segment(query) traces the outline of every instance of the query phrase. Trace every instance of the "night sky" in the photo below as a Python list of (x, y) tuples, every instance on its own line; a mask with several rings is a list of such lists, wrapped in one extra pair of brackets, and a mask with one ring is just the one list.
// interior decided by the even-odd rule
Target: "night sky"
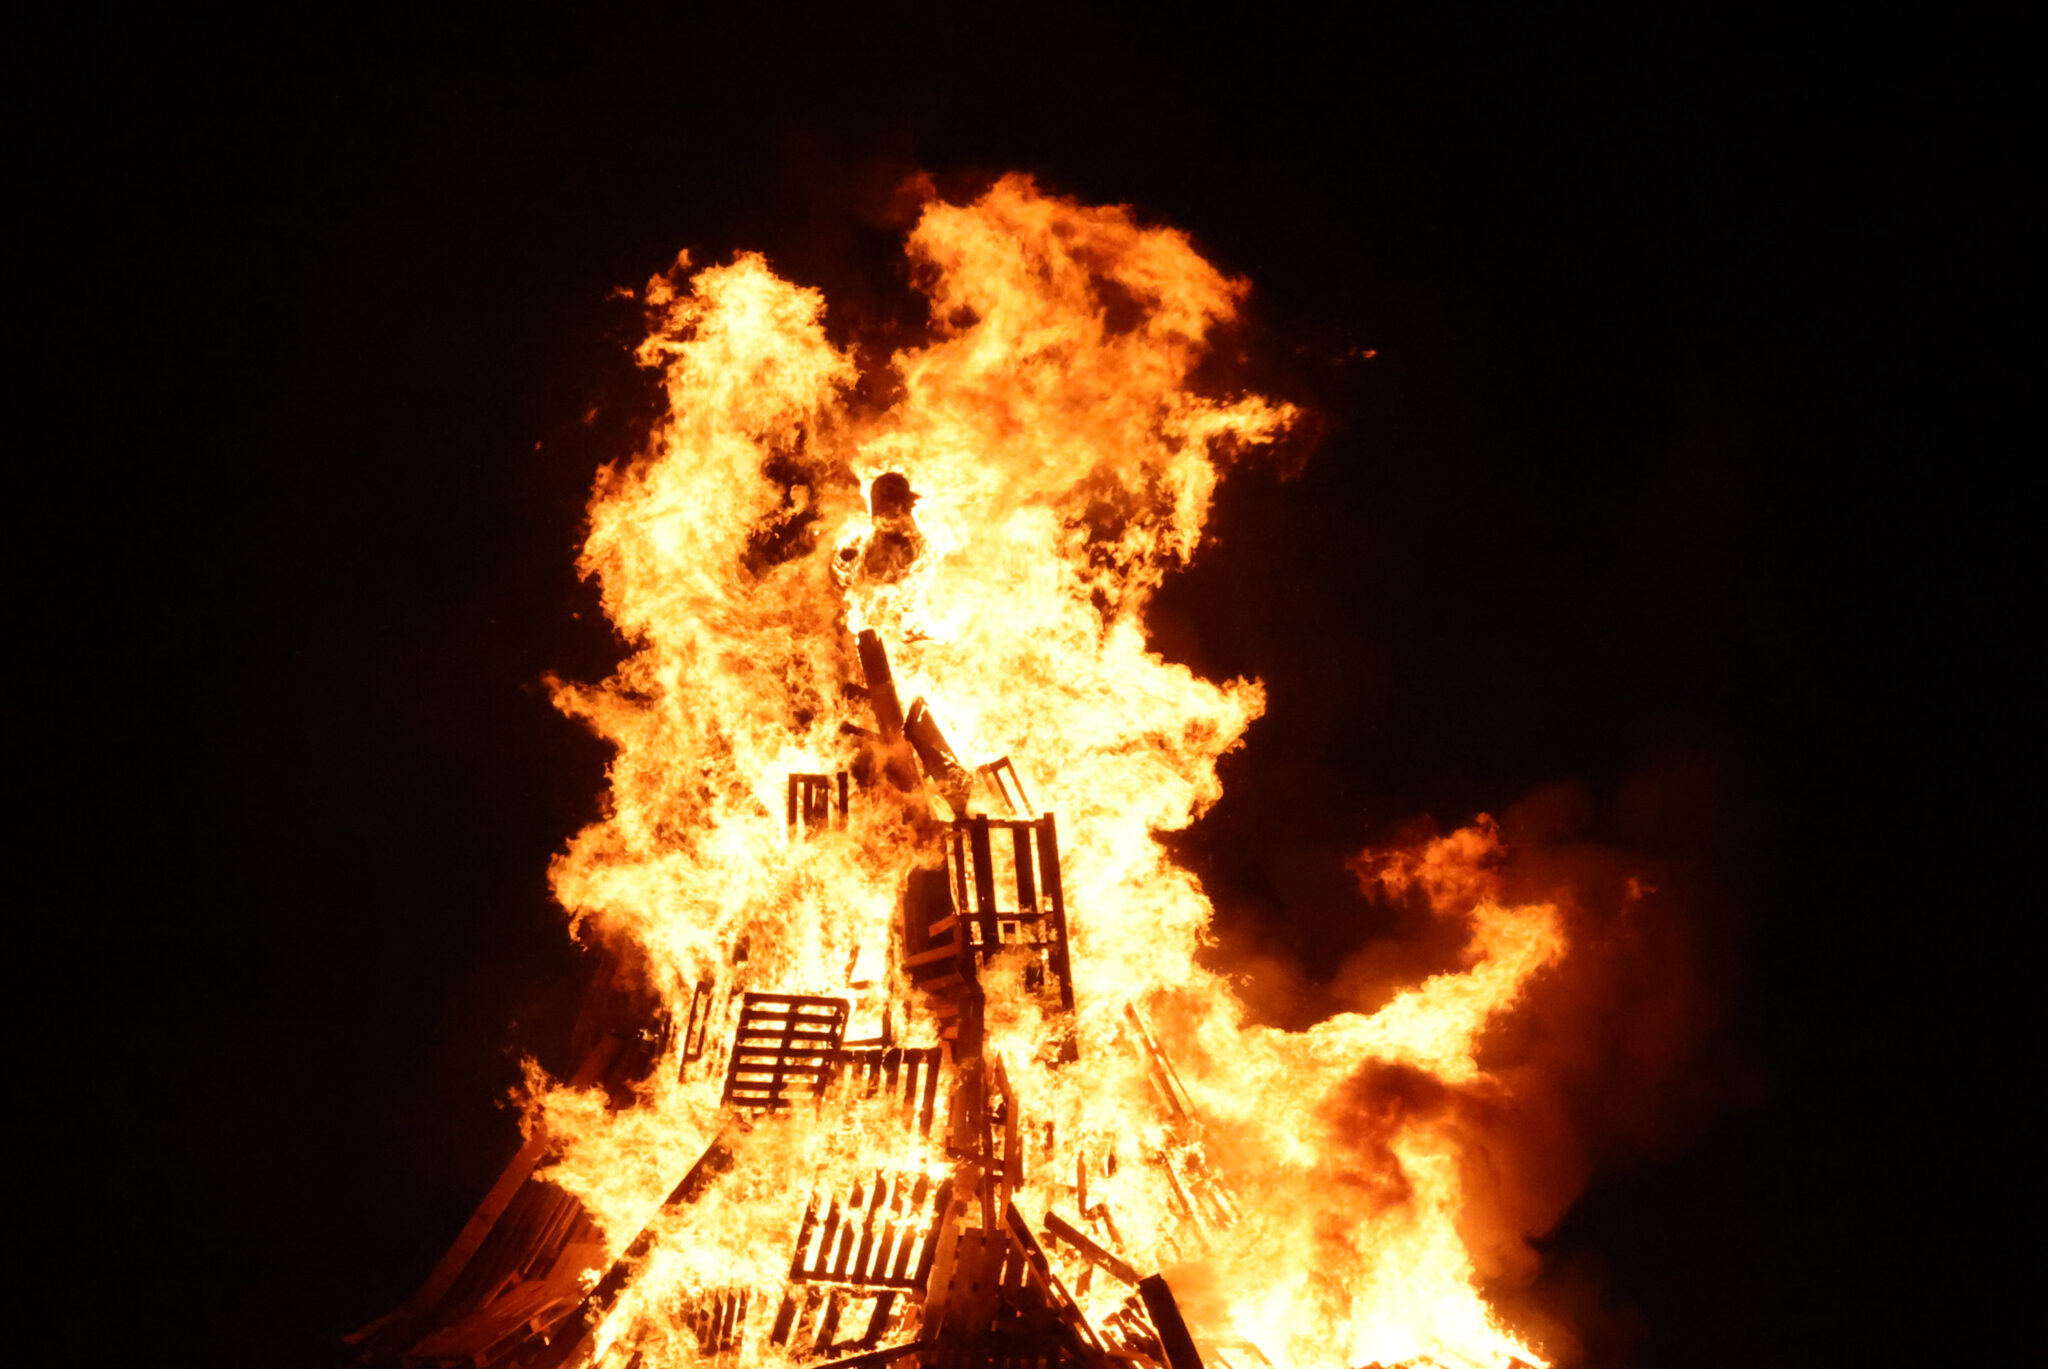
[(1275, 8), (1139, 22), (1038, 10), (1028, 25), (875, 6), (752, 28), (615, 10), (570, 21), (267, 18), (250, 29), (180, 13), (18, 29), (11, 61), (20, 155), (15, 214), (35, 230), (28, 352), (46, 368), (17, 429), (17, 594), (30, 623), (8, 719), (28, 830), (17, 861), (22, 1088), (12, 1114), (39, 1157), (14, 1182), (51, 1212), (16, 1234), (46, 1284), (25, 1362), (96, 1362), (134, 1346), (172, 1363), (340, 1364), (339, 1336), (409, 1294), (517, 1144), (506, 1095), (525, 1052), (560, 1070), (585, 969), (544, 883), (547, 858), (598, 811), (604, 751), (546, 704), (542, 674), (599, 679), (618, 651), (573, 563), (593, 471), (634, 448), (653, 410), (633, 305), (613, 299), (688, 248), (700, 263), (757, 247), (784, 276), (826, 290), (834, 334), (879, 353), (916, 335), (893, 188), (918, 168), (963, 191), (1006, 169), (1179, 228), (1255, 292), (1217, 375), (1308, 406), (1313, 434), (1226, 479), (1209, 546), (1160, 601), (1156, 645), (1208, 674), (1263, 677), (1271, 709), (1224, 768), (1226, 800), (1178, 844), (1211, 886), (1224, 951), (1265, 967), (1261, 1010), (1294, 1022), (1342, 1001), (1337, 966), (1394, 925), (1359, 893), (1344, 859), (1410, 830), (1510, 812), (1675, 880), (1712, 1029), (1544, 1244), (1552, 1271), (1534, 1294), (1578, 1321), (1594, 1365), (1916, 1364), (1958, 1359), (2013, 1322), (1993, 1273), (2023, 1270), (2009, 1100), (2039, 1091), (2039, 1067), (2002, 1057), (2039, 880), (2006, 873), (2035, 835), (2021, 756), (2039, 726), (2038, 668), (2025, 668), (2041, 441), (2038, 247), (2039, 108), (2013, 32), (1737, 16), (1600, 25), (1499, 6), (1460, 21), (1290, 18)]

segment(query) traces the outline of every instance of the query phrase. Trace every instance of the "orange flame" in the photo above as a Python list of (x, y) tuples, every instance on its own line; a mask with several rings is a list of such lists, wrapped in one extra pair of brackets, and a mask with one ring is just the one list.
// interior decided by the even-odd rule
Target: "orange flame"
[[(1206, 263), (1181, 233), (1046, 195), (1013, 175), (969, 205), (928, 204), (908, 241), (917, 279), (932, 303), (932, 341), (889, 358), (895, 398), (877, 413), (853, 402), (858, 359), (827, 338), (820, 294), (782, 281), (754, 254), (690, 274), (687, 257), (646, 289), (654, 326), (638, 357), (664, 377), (669, 409), (641, 457), (599, 476), (582, 566), (633, 652), (601, 686), (557, 685), (556, 701), (613, 744), (609, 809), (553, 865), (554, 890), (584, 933), (636, 946), (677, 1022), (714, 986), (728, 1034), (736, 988), (850, 999), (849, 1034), (937, 1044), (937, 1019), (890, 970), (898, 891), (927, 848), (921, 820), (894, 802), (855, 802), (846, 827), (798, 843), (782, 830), (784, 776), (854, 767), (871, 725), (852, 637), (872, 629), (887, 647), (904, 701), (921, 697), (967, 763), (1011, 757), (1039, 811), (1057, 812), (1071, 930), (1074, 1051), (1017, 964), (998, 959), (986, 972), (988, 1057), (1002, 1061), (1031, 1132), (1018, 1210), (1061, 1213), (1141, 1270), (1169, 1273), (1197, 1338), (1222, 1363), (1541, 1362), (1484, 1302), (1462, 1236), (1459, 1143), (1430, 1099), (1487, 1085), (1475, 1043), (1566, 948), (1556, 908), (1506, 905), (1488, 871), (1500, 840), (1487, 822), (1393, 861), (1382, 877), (1471, 924), (1464, 967), (1408, 988), (1372, 1014), (1342, 1014), (1296, 1034), (1253, 1025), (1229, 981), (1195, 964), (1212, 914), (1207, 897), (1155, 838), (1188, 825), (1221, 795), (1215, 767), (1264, 707), (1257, 681), (1209, 682), (1147, 649), (1144, 610), (1166, 573), (1195, 554), (1219, 477), (1233, 454), (1273, 440), (1297, 417), (1286, 403), (1198, 394), (1189, 376), (1247, 290)], [(599, 1361), (636, 1351), (644, 1364), (692, 1363), (700, 1352), (674, 1310), (711, 1289), (778, 1285), (809, 1193), (848, 1190), (878, 1169), (941, 1176), (954, 1164), (941, 1145), (852, 1100), (764, 1120), (698, 1202), (667, 1216), (599, 1335)], [(585, 1202), (619, 1256), (721, 1126), (720, 1079), (686, 1061), (680, 1032), (629, 1107), (531, 1073), (526, 1117), (555, 1147), (547, 1176)], [(869, 506), (877, 478), (895, 471), (918, 493), (912, 533)], [(1092, 1319), (1110, 1315), (1121, 1298), (1054, 1249), (1058, 1272)], [(781, 1362), (755, 1318), (742, 1362)]]

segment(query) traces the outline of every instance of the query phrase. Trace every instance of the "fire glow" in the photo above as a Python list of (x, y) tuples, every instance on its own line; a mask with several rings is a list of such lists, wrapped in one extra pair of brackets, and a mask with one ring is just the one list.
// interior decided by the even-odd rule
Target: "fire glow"
[[(832, 1364), (1485, 1365), (1546, 1362), (1489, 1307), (1468, 1237), (1468, 1153), (1443, 1109), (1374, 1106), (1373, 1079), (1484, 1094), (1477, 1042), (1567, 950), (1558, 908), (1509, 900), (1492, 872), (1502, 842), (1488, 821), (1378, 861), (1376, 878), (1469, 929), (1461, 966), (1297, 1033), (1256, 1024), (1230, 979), (1197, 963), (1213, 909), (1155, 836), (1187, 827), (1221, 796), (1216, 767), (1265, 706), (1257, 681), (1210, 682), (1148, 649), (1145, 610), (1164, 577), (1195, 554), (1223, 469), (1298, 419), (1286, 403), (1197, 393), (1190, 376), (1247, 289), (1207, 264), (1181, 233), (1047, 195), (1011, 176), (969, 205), (928, 202), (907, 245), (932, 318), (929, 343), (890, 356), (887, 407), (857, 401), (860, 359), (827, 340), (820, 294), (780, 279), (758, 255), (695, 271), (685, 258), (644, 292), (654, 323), (638, 359), (661, 374), (669, 407), (643, 454), (599, 475), (581, 565), (633, 653), (599, 686), (556, 684), (556, 702), (614, 746), (606, 817), (574, 837), (551, 877), (580, 937), (607, 947), (654, 998), (647, 1020), (595, 1044), (571, 1081), (528, 1067), (522, 1159), (416, 1301), (371, 1337), (404, 1360), (536, 1365)], [(522, 1188), (553, 1193), (534, 1259), (449, 1321), (434, 1316)]]

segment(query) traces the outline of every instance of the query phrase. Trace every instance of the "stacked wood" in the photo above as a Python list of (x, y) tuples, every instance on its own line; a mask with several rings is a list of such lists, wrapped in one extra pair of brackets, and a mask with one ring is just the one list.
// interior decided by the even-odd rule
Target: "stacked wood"
[[(700, 979), (673, 1023), (632, 963), (608, 957), (577, 1021), (578, 1086), (603, 1085), (616, 1107), (672, 1048), (682, 1078), (722, 1077), (727, 1123), (636, 1239), (598, 1276), (605, 1246), (577, 1200), (532, 1176), (546, 1154), (544, 1137), (529, 1139), (411, 1302), (352, 1338), (366, 1363), (442, 1369), (582, 1369), (619, 1299), (664, 1233), (727, 1171), (757, 1124), (798, 1106), (826, 1108), (861, 1099), (893, 1099), (908, 1129), (932, 1137), (945, 1088), (944, 1174), (876, 1172), (845, 1192), (813, 1193), (798, 1228), (783, 1288), (704, 1288), (675, 1309), (704, 1362), (736, 1365), (765, 1341), (820, 1369), (897, 1365), (950, 1369), (1201, 1369), (1203, 1360), (1165, 1282), (1128, 1263), (1106, 1205), (1089, 1206), (1085, 1162), (1077, 1175), (1080, 1221), (1045, 1212), (1040, 1239), (1014, 1201), (1024, 1182), (1026, 1124), (1003, 1062), (984, 1052), (982, 976), (996, 956), (1020, 954), (1053, 1019), (1071, 1021), (1075, 1006), (1057, 825), (1052, 813), (1033, 814), (1021, 777), (1007, 757), (971, 770), (958, 759), (922, 698), (904, 713), (880, 639), (863, 631), (857, 647), (876, 724), (852, 773), (789, 775), (784, 820), (792, 842), (847, 828), (852, 789), (909, 807), (914, 826), (935, 839), (928, 861), (906, 879), (897, 932), (897, 969), (940, 1020), (938, 1047), (898, 1046), (885, 1008), (880, 1036), (850, 1042), (851, 999), (749, 989), (745, 938), (732, 949), (731, 966)], [(1155, 1036), (1133, 1009), (1126, 1036), (1159, 1093), (1171, 1126), (1187, 1126), (1192, 1108)], [(1181, 1174), (1159, 1156), (1194, 1228), (1235, 1218), (1227, 1193), (1204, 1173)], [(1091, 1323), (1082, 1302), (1098, 1273), (1130, 1291), (1101, 1327)], [(1064, 1248), (1082, 1264), (1076, 1288), (1067, 1289), (1048, 1251)]]
[(958, 948), (963, 956), (972, 956), (976, 970), (1001, 951), (1021, 947), (1033, 952), (1034, 961), (1027, 973), (1027, 987), (1050, 989), (1063, 1013), (1073, 1013), (1074, 1001), (1055, 818), (1050, 812), (1035, 820), (1008, 820), (977, 816), (955, 820), (947, 836), (947, 857), (961, 932)]
[[(905, 944), (904, 967), (913, 982), (932, 996), (943, 1036), (963, 1056), (979, 1052), (980, 973), (989, 960), (1006, 951), (1023, 951), (1029, 958), (1025, 971), (1026, 987), (1045, 994), (1057, 1012), (1071, 1016), (1075, 1006), (1056, 821), (1051, 813), (1030, 820), (996, 819), (981, 815), (958, 818), (941, 831), (942, 861), (911, 872), (903, 902)], [(1074, 1058), (1075, 1044), (1070, 1034), (1062, 1043), (1066, 1058)]]

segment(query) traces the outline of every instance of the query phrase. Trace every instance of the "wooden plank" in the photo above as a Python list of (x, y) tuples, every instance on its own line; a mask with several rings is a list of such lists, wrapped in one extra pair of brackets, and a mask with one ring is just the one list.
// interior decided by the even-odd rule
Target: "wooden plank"
[(936, 1091), (939, 1072), (939, 1053), (937, 1048), (927, 1048), (917, 1052), (922, 1065), (924, 1082), (922, 1102), (918, 1112), (918, 1129), (921, 1135), (929, 1136), (934, 1119)]
[(885, 1290), (876, 1295), (874, 1305), (867, 1330), (856, 1345), (856, 1349), (867, 1349), (877, 1345), (887, 1331), (898, 1295), (895, 1290)]
[(682, 1069), (701, 1058), (705, 1049), (715, 988), (714, 982), (707, 977), (699, 980), (693, 992), (690, 1008), (685, 1021), (684, 1035), (680, 1051)]
[(993, 1076), (996, 1089), (1003, 1103), (1002, 1163), (1000, 1173), (1000, 1191), (996, 1199), (999, 1208), (1009, 1203), (1011, 1196), (1025, 1184), (1019, 1122), (1020, 1108), (1004, 1062), (999, 1055), (994, 1062)]
[(1125, 1284), (1134, 1288), (1140, 1283), (1140, 1276), (1129, 1264), (1097, 1243), (1057, 1214), (1049, 1210), (1044, 1217), (1044, 1227), (1055, 1238), (1071, 1247), (1093, 1264), (1101, 1268)]
[(1169, 1369), (1203, 1369), (1203, 1363), (1169, 1287), (1161, 1276), (1153, 1275), (1139, 1281), (1139, 1293), (1166, 1355)]
[(805, 1258), (819, 1221), (820, 1198), (814, 1193), (808, 1202), (795, 1247), (789, 1277), (793, 1281), (803, 1278), (805, 1271)]
[(1152, 1068), (1151, 1080), (1165, 1101), (1183, 1121), (1192, 1117), (1192, 1104), (1164, 1052), (1144, 1019), (1134, 1004), (1125, 1003), (1124, 1013), (1148, 1062)]
[(936, 1342), (928, 1340), (918, 1340), (890, 1348), (862, 1353), (816, 1366), (813, 1369), (873, 1369), (932, 1348)]
[(863, 629), (857, 637), (857, 650), (872, 707), (885, 743), (894, 743), (903, 736), (904, 717), (885, 650), (877, 634), (871, 629)]
[(772, 1343), (779, 1345), (786, 1344), (792, 1331), (795, 1317), (798, 1310), (796, 1291), (793, 1287), (786, 1292), (771, 1329), (770, 1338)]
[(835, 1198), (831, 1203), (825, 1220), (823, 1232), (819, 1242), (816, 1272), (822, 1275), (832, 1273), (834, 1243), (839, 1231), (840, 1213), (840, 1202)]
[[(1042, 889), (1056, 930), (1052, 952), (1053, 968), (1060, 985), (1062, 1008), (1070, 1014), (1075, 1008), (1069, 947), (1069, 935), (1064, 902), (1055, 816), (1048, 811), (1035, 823)], [(1062, 1058), (1076, 1058), (1075, 1043), (1070, 1034)]]
[[(954, 1230), (956, 1224), (951, 1221), (953, 1181), (948, 1179), (941, 1184), (934, 1203), (935, 1219), (931, 1232), (924, 1240), (917, 1271), (913, 1279), (913, 1287), (921, 1292), (928, 1290), (936, 1253), (943, 1235)], [(923, 1187), (922, 1181), (919, 1186), (920, 1195)], [(902, 1258), (899, 1254), (899, 1273)]]
[(1039, 913), (1040, 908), (1033, 868), (1035, 855), (1032, 826), (1024, 824), (1009, 824), (1012, 841), (1014, 870), (1020, 912), (1033, 915)]
[(838, 1324), (848, 1300), (848, 1296), (844, 1290), (834, 1289), (828, 1295), (825, 1312), (821, 1320), (812, 1349), (812, 1353), (828, 1352), (836, 1335)]
[(858, 1243), (852, 1254), (850, 1267), (855, 1276), (865, 1280), (869, 1277), (872, 1259), (875, 1253), (876, 1226), (889, 1192), (887, 1181), (878, 1172), (875, 1186), (868, 1196), (869, 1200)]
[(969, 915), (971, 924), (976, 933), (975, 948), (980, 958), (995, 954), (1000, 948), (989, 819), (983, 815), (970, 819), (969, 828), (973, 870), (973, 901)]

